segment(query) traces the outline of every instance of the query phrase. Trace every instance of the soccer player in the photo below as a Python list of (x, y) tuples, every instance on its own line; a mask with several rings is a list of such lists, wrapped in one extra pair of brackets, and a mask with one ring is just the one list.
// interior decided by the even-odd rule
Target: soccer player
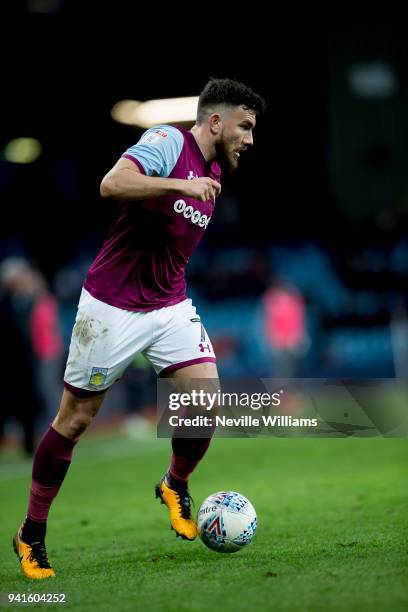
[[(64, 377), (64, 390), (59, 410), (51, 426), (41, 439), (34, 458), (27, 516), (12, 542), (25, 576), (36, 579), (54, 577), (55, 573), (49, 562), (45, 546), (46, 524), (50, 507), (61, 486), (70, 464), (74, 446), (100, 408), (106, 391), (122, 374), (140, 351), (148, 359), (159, 376), (172, 377), (175, 385), (182, 391), (191, 379), (218, 379), (215, 355), (209, 338), (191, 301), (186, 295), (185, 269), (188, 261), (203, 235), (214, 213), (215, 201), (221, 190), (220, 181), (221, 167), (233, 172), (237, 168), (240, 155), (252, 143), (256, 117), (265, 108), (263, 99), (242, 83), (229, 79), (211, 79), (200, 94), (196, 122), (190, 131), (162, 124), (147, 130), (136, 145), (129, 148), (103, 179), (100, 188), (101, 196), (118, 202), (116, 214), (103, 245), (87, 274), (80, 299)], [(197, 528), (191, 513), (188, 479), (208, 448), (211, 439), (190, 439), (173, 436), (171, 464), (156, 486), (156, 494), (168, 507), (171, 525), (177, 535), (189, 540), (196, 538)]]

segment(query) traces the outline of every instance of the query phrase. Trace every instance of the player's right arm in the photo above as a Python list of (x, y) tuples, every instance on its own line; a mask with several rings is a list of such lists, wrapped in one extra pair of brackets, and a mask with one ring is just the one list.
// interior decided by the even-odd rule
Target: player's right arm
[(166, 195), (177, 195), (194, 198), (200, 201), (214, 200), (219, 195), (221, 188), (219, 183), (208, 177), (202, 177), (192, 180), (188, 180), (147, 176), (141, 173), (140, 168), (127, 158), (121, 158), (102, 180), (100, 188), (101, 197), (121, 201), (140, 201)]
[(193, 180), (168, 178), (176, 164), (184, 144), (184, 137), (176, 127), (163, 125), (152, 128), (144, 133), (138, 143), (129, 148), (101, 182), (100, 192), (102, 197), (122, 201), (141, 201), (162, 196), (171, 195), (191, 197), (201, 201), (213, 200), (219, 195), (221, 188), (219, 183), (208, 177), (202, 177)]

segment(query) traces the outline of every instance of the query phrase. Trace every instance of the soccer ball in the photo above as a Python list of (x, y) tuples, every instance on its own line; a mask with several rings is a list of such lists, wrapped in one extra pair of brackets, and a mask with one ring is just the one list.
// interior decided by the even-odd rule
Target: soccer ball
[(207, 547), (217, 552), (230, 553), (239, 551), (251, 542), (255, 534), (257, 523), (257, 519), (255, 509), (247, 498), (235, 491), (222, 491), (213, 494), (206, 498), (199, 509), (197, 517), (198, 530), (200, 538)]

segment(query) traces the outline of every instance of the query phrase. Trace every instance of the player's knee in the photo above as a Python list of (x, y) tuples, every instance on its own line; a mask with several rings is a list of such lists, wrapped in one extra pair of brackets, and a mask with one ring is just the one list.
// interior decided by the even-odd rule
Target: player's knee
[(86, 398), (80, 398), (65, 389), (59, 410), (53, 424), (61, 434), (71, 439), (77, 439), (87, 428), (98, 411), (105, 394), (100, 394)]
[(201, 381), (205, 393), (205, 397), (209, 399), (206, 400), (206, 408), (210, 407), (213, 411), (217, 409), (220, 401), (220, 391), (221, 393), (220, 383), (218, 379), (214, 379), (205, 379)]
[(74, 438), (78, 437), (85, 431), (92, 421), (93, 415), (85, 412), (77, 412), (73, 414), (68, 425), (69, 433), (69, 437)]
[(202, 414), (203, 410), (206, 414), (211, 411), (212, 415), (217, 413), (220, 400), (220, 384), (218, 379), (202, 379), (200, 382), (199, 388), (195, 387), (195, 395), (194, 390), (190, 390), (192, 397), (192, 404), (195, 408), (197, 412)]

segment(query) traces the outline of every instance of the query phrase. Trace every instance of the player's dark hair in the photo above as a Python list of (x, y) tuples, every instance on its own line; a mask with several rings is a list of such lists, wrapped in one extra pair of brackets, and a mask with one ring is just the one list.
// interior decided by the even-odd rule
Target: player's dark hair
[(266, 104), (264, 99), (247, 86), (235, 80), (227, 78), (223, 79), (211, 78), (205, 86), (199, 97), (197, 115), (197, 123), (200, 124), (206, 116), (214, 112), (216, 106), (223, 104), (233, 106), (243, 106), (255, 112), (256, 116), (261, 114), (265, 111)]

